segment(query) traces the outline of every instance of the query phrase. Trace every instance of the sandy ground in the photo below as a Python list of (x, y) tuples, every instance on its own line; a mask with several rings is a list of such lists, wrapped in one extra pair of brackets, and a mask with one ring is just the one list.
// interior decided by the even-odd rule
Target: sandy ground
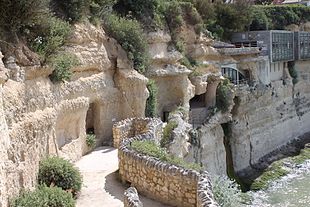
[[(83, 185), (80, 196), (77, 200), (76, 207), (123, 207), (123, 196), (125, 189), (129, 187), (124, 186), (119, 182), (117, 178), (118, 162), (117, 153), (117, 149), (109, 147), (102, 147), (97, 149), (91, 153), (85, 156), (75, 164), (80, 170), (83, 176)], [(162, 204), (154, 201), (140, 195), (140, 198), (143, 203), (145, 207), (169, 207)]]

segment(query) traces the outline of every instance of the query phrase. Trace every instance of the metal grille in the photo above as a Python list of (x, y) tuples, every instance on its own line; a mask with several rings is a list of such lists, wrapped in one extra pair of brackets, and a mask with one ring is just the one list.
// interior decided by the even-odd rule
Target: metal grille
[(300, 59), (310, 59), (310, 33), (304, 32), (300, 32), (299, 35), (299, 45), (300, 43), (299, 47)]
[(294, 59), (294, 50), (293, 46), (294, 42), (294, 37), (293, 33), (279, 32), (272, 32), (272, 62), (283, 61), (289, 61)]

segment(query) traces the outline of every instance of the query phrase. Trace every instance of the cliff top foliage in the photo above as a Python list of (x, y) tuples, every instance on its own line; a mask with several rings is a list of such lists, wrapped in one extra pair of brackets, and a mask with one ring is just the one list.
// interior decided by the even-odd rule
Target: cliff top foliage
[[(49, 56), (59, 49), (63, 45), (69, 33), (70, 28), (69, 23), (71, 24), (82, 21), (88, 20), (98, 25), (103, 25), (110, 35), (116, 39), (128, 53), (128, 57), (133, 61), (135, 68), (142, 73), (148, 68), (147, 45), (143, 30), (146, 31), (162, 29), (169, 31), (172, 37), (172, 42), (177, 50), (184, 53), (184, 40), (179, 37), (180, 29), (186, 24), (192, 26), (198, 34), (205, 32), (210, 31), (213, 36), (220, 39), (229, 40), (231, 33), (239, 31), (250, 30), (279, 29), (283, 29), (290, 24), (299, 24), (310, 20), (310, 8), (301, 5), (283, 6), (269, 6), (264, 5), (256, 6), (250, 5), (248, 1), (244, 0), (239, 0), (232, 4), (228, 4), (218, 1), (212, 3), (208, 0), (91, 0), (1, 0), (0, 15), (0, 47), (4, 53), (18, 43), (22, 42), (41, 55), (44, 63), (48, 60)], [(265, 1), (258, 1), (258, 3), (269, 3)]]

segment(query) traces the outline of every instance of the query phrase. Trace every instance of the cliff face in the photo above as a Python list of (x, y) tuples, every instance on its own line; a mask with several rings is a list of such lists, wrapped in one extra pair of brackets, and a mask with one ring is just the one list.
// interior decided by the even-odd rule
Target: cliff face
[(233, 111), (233, 121), (231, 125), (231, 142), (233, 162), (234, 168), (236, 172), (240, 172), (258, 163), (260, 159), (273, 151), (286, 144), (290, 141), (310, 131), (310, 101), (309, 97), (310, 87), (309, 61), (298, 61), (295, 65), (299, 75), (299, 81), (294, 87), (290, 78), (280, 81), (274, 81), (268, 86), (263, 86), (254, 90), (246, 89), (238, 90), (235, 100), (235, 107)]
[(164, 118), (164, 113), (174, 111), (178, 106), (183, 106), (188, 109), (189, 107), (189, 101), (194, 95), (194, 88), (187, 76), (192, 72), (189, 69), (179, 63), (183, 56), (180, 52), (176, 51), (171, 45), (171, 35), (162, 31), (157, 32), (153, 32), (148, 34), (149, 54), (151, 61), (151, 65), (147, 72), (147, 77), (154, 80), (156, 85), (158, 89), (157, 98), (157, 116), (163, 118)]
[(71, 70), (74, 74), (71, 81), (63, 83), (52, 83), (48, 77), (51, 72), (50, 68), (42, 68), (38, 66), (19, 67), (12, 61), (6, 64), (11, 75), (9, 80), (5, 81), (5, 77), (1, 72), (0, 85), (0, 128), (1, 132), (0, 149), (1, 160), (0, 165), (0, 206), (6, 206), (8, 199), (14, 196), (23, 188), (32, 188), (36, 183), (36, 175), (40, 159), (48, 154), (61, 156), (74, 161), (78, 159), (89, 150), (85, 140), (87, 130), (95, 130), (97, 145), (112, 143), (112, 126), (114, 122), (130, 117), (140, 117), (144, 116), (145, 103), (148, 96), (146, 87), (147, 79), (135, 71), (130, 64), (125, 53), (115, 40), (108, 38), (103, 31), (90, 25), (76, 25), (73, 34), (65, 48), (65, 50), (77, 55), (82, 65)]

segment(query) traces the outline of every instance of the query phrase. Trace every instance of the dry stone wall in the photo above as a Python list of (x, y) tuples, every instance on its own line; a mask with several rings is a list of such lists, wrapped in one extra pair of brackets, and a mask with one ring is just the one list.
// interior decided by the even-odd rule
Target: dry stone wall
[[(205, 206), (213, 207), (218, 206), (214, 200), (211, 189), (211, 185), (206, 172), (200, 173), (196, 171), (186, 169), (164, 162), (163, 162), (156, 158), (140, 154), (130, 148), (131, 143), (136, 140), (153, 140), (158, 141), (161, 135), (162, 125), (161, 121), (157, 119), (148, 119), (147, 118), (136, 121), (133, 119), (128, 119), (120, 122), (114, 125), (114, 130), (117, 140), (121, 140), (119, 147), (119, 170), (120, 176), (123, 182), (128, 182), (138, 190), (138, 192), (149, 197), (172, 206), (184, 207)], [(141, 134), (137, 133), (132, 137), (125, 137), (133, 132), (126, 133), (126, 129), (132, 130), (132, 128), (135, 128), (135, 124), (137, 124), (138, 131), (142, 131), (138, 129), (144, 128)], [(143, 123), (146, 128), (142, 127)]]

